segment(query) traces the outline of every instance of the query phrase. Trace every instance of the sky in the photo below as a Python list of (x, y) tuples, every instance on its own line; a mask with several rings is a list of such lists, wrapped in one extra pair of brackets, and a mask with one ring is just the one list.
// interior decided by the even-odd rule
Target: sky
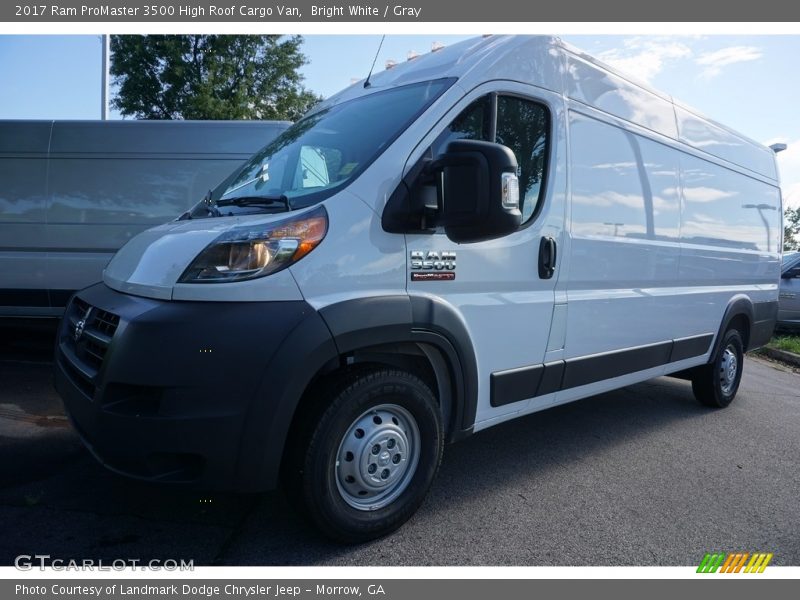
[[(789, 149), (779, 155), (785, 204), (800, 207), (800, 78), (798, 74), (800, 51), (800, 35), (753, 36), (710, 35), (706, 36), (670, 36), (562, 35), (564, 40), (611, 64), (707, 115), (762, 143), (786, 142)], [(75, 35), (0, 35), (0, 119), (98, 119), (101, 112), (101, 42), (99, 36)], [(306, 35), (302, 49), (309, 61), (302, 69), (306, 87), (326, 97), (366, 76), (381, 41), (381, 35)], [(409, 52), (426, 53), (436, 43), (449, 45), (470, 36), (446, 36), (392, 35), (385, 38), (375, 66), (376, 71), (382, 70), (387, 59), (405, 61)], [(111, 118), (121, 118), (112, 111)]]

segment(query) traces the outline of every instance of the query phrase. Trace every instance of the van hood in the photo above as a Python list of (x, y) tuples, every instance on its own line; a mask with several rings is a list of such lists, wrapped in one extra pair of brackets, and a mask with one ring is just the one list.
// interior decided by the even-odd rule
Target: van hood
[(238, 226), (263, 224), (281, 220), (290, 213), (251, 216), (225, 217), (170, 222), (147, 230), (134, 237), (116, 253), (103, 272), (103, 281), (108, 287), (121, 292), (152, 298), (168, 300), (172, 298), (173, 288), (184, 271), (202, 250), (223, 233)]

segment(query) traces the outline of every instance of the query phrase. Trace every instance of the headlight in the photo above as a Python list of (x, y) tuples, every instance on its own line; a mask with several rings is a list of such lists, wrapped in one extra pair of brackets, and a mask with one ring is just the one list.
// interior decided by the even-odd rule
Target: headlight
[(320, 243), (327, 233), (328, 218), (323, 206), (299, 216), (277, 222), (256, 226), (235, 228), (223, 234), (206, 247), (192, 262), (179, 279), (179, 283), (216, 283), (247, 280), (264, 276), (279, 271), (293, 264), (309, 253)]

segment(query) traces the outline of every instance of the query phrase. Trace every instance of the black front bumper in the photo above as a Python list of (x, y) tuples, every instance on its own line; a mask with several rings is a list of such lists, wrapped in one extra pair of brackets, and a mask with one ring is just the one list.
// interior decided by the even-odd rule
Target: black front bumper
[(58, 334), (55, 362), (55, 382), (73, 424), (94, 455), (109, 468), (126, 475), (149, 480), (191, 483), (201, 487), (238, 490), (266, 490), (276, 485), (284, 440), (304, 377), (293, 365), (304, 360), (295, 352), (305, 344), (329, 354), (333, 347), (328, 330), (317, 313), (305, 301), (224, 303), (160, 301), (123, 294), (99, 284), (77, 293), (68, 307)]

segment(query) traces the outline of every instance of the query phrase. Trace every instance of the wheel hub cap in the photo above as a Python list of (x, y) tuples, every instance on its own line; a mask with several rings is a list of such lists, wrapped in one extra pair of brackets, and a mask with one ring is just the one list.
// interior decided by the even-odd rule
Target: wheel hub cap
[(373, 408), (359, 416), (350, 426), (341, 441), (335, 465), (337, 487), (342, 498), (351, 506), (360, 510), (376, 510), (389, 504), (403, 492), (412, 478), (419, 460), (420, 446), (420, 434), (415, 419), (408, 411), (397, 405), (386, 404)]
[(720, 368), (720, 381), (721, 389), (724, 394), (729, 395), (734, 387), (736, 380), (738, 368), (738, 362), (737, 355), (733, 346), (727, 346), (723, 353)]

